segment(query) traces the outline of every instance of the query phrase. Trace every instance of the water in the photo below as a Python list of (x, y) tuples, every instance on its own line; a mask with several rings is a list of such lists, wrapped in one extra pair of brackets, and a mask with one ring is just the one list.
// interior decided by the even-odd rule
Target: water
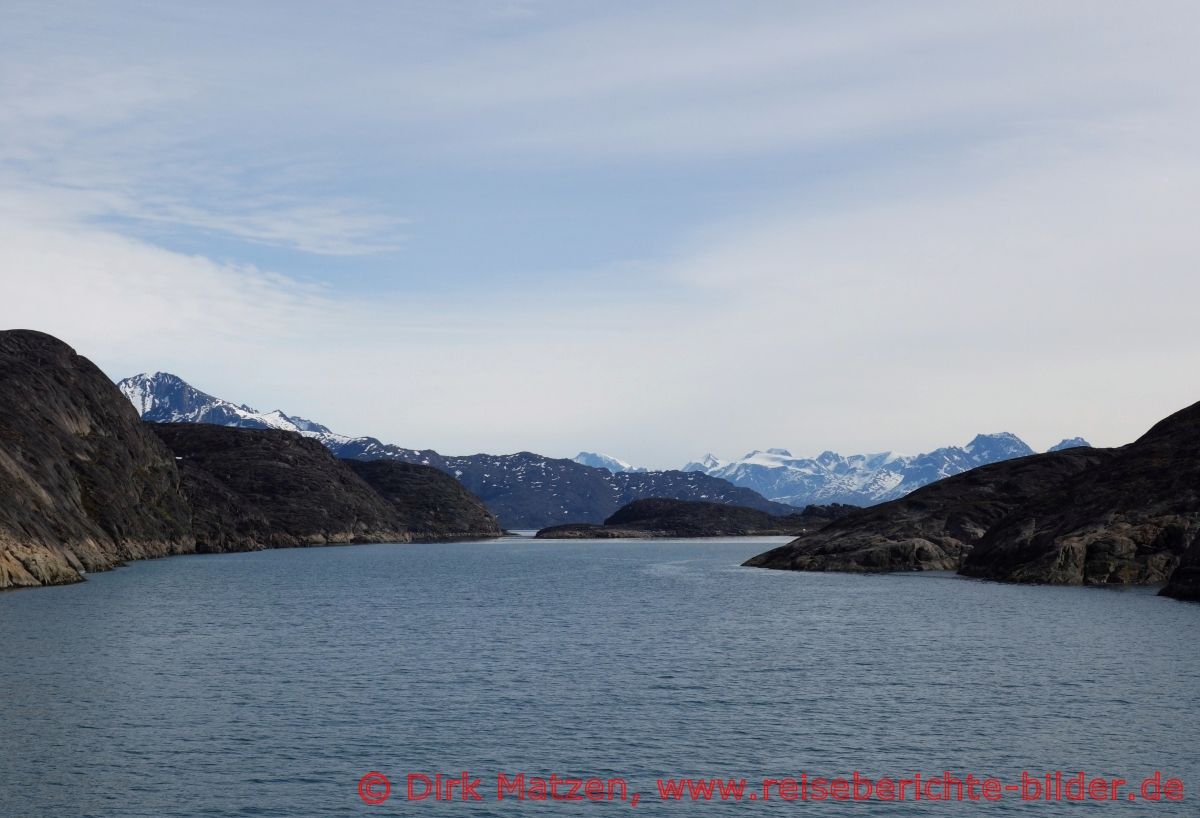
[[(1195, 646), (1200, 607), (1157, 598), (1149, 591), (1004, 586), (939, 575), (856, 576), (743, 570), (737, 564), (778, 540), (544, 542), (512, 539), (489, 543), (323, 548), (136, 562), (80, 585), (0, 594), (0, 816), (290, 816), (829, 815), (1194, 815), (1200, 813), (1200, 653)], [(1078, 771), (1137, 780), (1159, 769), (1185, 780), (1184, 804), (1021, 803), (1013, 796), (987, 804), (786, 802), (662, 804), (653, 784), (659, 776), (777, 776), (959, 772), (1015, 778), (1022, 769)], [(495, 801), (494, 775), (519, 772), (625, 778), (643, 795), (640, 804)], [(406, 803), (401, 792), (407, 772), (464, 771), (484, 778), (485, 803)], [(359, 777), (376, 769), (396, 782), (391, 801), (367, 807), (355, 792)]]

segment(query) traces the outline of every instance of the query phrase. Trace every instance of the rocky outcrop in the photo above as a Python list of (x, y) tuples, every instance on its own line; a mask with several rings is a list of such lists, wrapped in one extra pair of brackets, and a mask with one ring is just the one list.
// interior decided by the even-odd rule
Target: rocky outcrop
[(1153, 584), (1165, 582), (1180, 562), (1180, 558), (1200, 534), (1200, 403), (1165, 418), (1135, 442), (1115, 450), (1095, 466), (1072, 476), (1031, 498), (989, 530), (963, 562), (962, 574), (1006, 581), (1066, 584)]
[(1058, 485), (1063, 480), (1111, 457), (1107, 450), (1071, 449), (1064, 451), (1009, 460), (968, 471), (933, 483), (897, 500), (853, 512), (815, 532), (804, 534), (793, 542), (754, 557), (743, 564), (749, 566), (791, 570), (875, 572), (905, 570), (958, 570), (964, 557), (986, 532), (1026, 501)]
[(315, 544), (495, 536), (500, 530), (480, 501), (447, 475), (430, 468), (399, 463), (372, 465), (341, 462), (317, 441), (295, 431), (241, 429), (207, 425), (163, 425), (143, 423), (131, 404), (101, 371), (62, 342), (40, 332), (0, 331), (0, 588), (79, 582), (86, 572), (110, 569), (128, 560), (196, 552), (236, 551)]
[(657, 498), (632, 501), (606, 519), (603, 525), (587, 524), (568, 524), (541, 529), (536, 536), (545, 539), (630, 538), (678, 538), (720, 536), (746, 536), (793, 535), (822, 526), (854, 507), (846, 506), (825, 507), (811, 506), (803, 512), (785, 516), (775, 516), (753, 508), (716, 503)]
[(1196, 600), (1200, 589), (1200, 403), (1164, 419), (1136, 441), (1118, 449), (1093, 449), (1076, 446), (981, 468), (934, 483), (902, 499), (853, 514), (785, 546), (752, 558), (747, 565), (782, 569), (868, 571), (958, 569), (964, 575), (1010, 582), (1088, 585), (1165, 584), (1164, 595)]
[(172, 456), (100, 370), (61, 341), (42, 333), (25, 330), (0, 331), (0, 588), (79, 582), (84, 572), (109, 569), (127, 560), (191, 552), (194, 546), (188, 506), (180, 491), (179, 476)]
[(347, 465), (390, 504), (397, 521), (416, 539), (422, 541), (495, 537), (503, 533), (496, 519), (479, 498), (469, 492), (454, 478), (433, 467), (391, 460), (360, 461), (344, 460)]
[(1179, 565), (1171, 575), (1167, 584), (1160, 593), (1165, 596), (1188, 601), (1200, 601), (1200, 539), (1194, 539), (1191, 546), (1182, 555)]
[(175, 455), (183, 477), (183, 490), (194, 511), (192, 520), (198, 552), (219, 552), (357, 542), (408, 542), (412, 536), (398, 520), (390, 504), (343, 462), (336, 459), (318, 442), (287, 431), (228, 427), (203, 424), (147, 424)]

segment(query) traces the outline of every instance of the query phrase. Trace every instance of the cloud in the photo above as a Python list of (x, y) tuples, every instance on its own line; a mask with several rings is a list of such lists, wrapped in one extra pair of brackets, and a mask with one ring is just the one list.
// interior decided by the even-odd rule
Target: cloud
[(19, 4), (0, 40), (0, 322), (59, 333), (115, 376), (167, 368), (224, 397), (310, 416), (341, 430), (454, 452), (531, 449), (561, 456), (596, 448), (651, 466), (676, 465), (707, 450), (731, 456), (752, 448), (924, 449), (1007, 428), (1042, 447), (1070, 435), (1119, 444), (1196, 397), (1186, 377), (1200, 357), (1188, 310), (1200, 295), (1191, 212), (1200, 161), (1192, 136), (1200, 122), (1192, 5), (1166, 2), (1152, 15), (1126, 4), (753, 4), (688, 3), (647, 5), (527, 3), (449, 10), (441, 3), (365, 4), (356, 15), (332, 15), (322, 5), (193, 7), (71, 7)]

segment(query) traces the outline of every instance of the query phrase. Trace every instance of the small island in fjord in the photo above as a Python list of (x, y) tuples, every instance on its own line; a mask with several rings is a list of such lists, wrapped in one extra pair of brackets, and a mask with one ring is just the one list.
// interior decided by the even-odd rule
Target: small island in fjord
[(635, 501), (624, 506), (600, 524), (573, 523), (553, 526), (539, 530), (535, 536), (540, 539), (684, 538), (730, 536), (775, 536), (796, 535), (817, 529), (853, 511), (854, 507), (841, 504), (819, 506), (813, 505), (789, 515), (774, 515), (748, 507), (708, 502), (655, 498)]

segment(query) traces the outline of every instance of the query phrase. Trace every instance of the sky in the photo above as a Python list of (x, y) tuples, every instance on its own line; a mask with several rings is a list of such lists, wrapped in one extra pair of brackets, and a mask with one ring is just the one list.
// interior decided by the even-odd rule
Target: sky
[(664, 2), (497, 0), (361, 2), (2, 2), (0, 6), (0, 327), (36, 328), (61, 337), (115, 378), (162, 369), (225, 399), (312, 418), (342, 432), (450, 454), (601, 451), (650, 468), (676, 467), (709, 451), (727, 459), (757, 449), (917, 452), (966, 442), (978, 432), (1013, 431), (1039, 450), (1078, 434), (1101, 446), (1128, 443), (1160, 418), (1200, 399), (1200, 232), (1196, 205), (1200, 188), (1200, 6), (1189, 2)]

